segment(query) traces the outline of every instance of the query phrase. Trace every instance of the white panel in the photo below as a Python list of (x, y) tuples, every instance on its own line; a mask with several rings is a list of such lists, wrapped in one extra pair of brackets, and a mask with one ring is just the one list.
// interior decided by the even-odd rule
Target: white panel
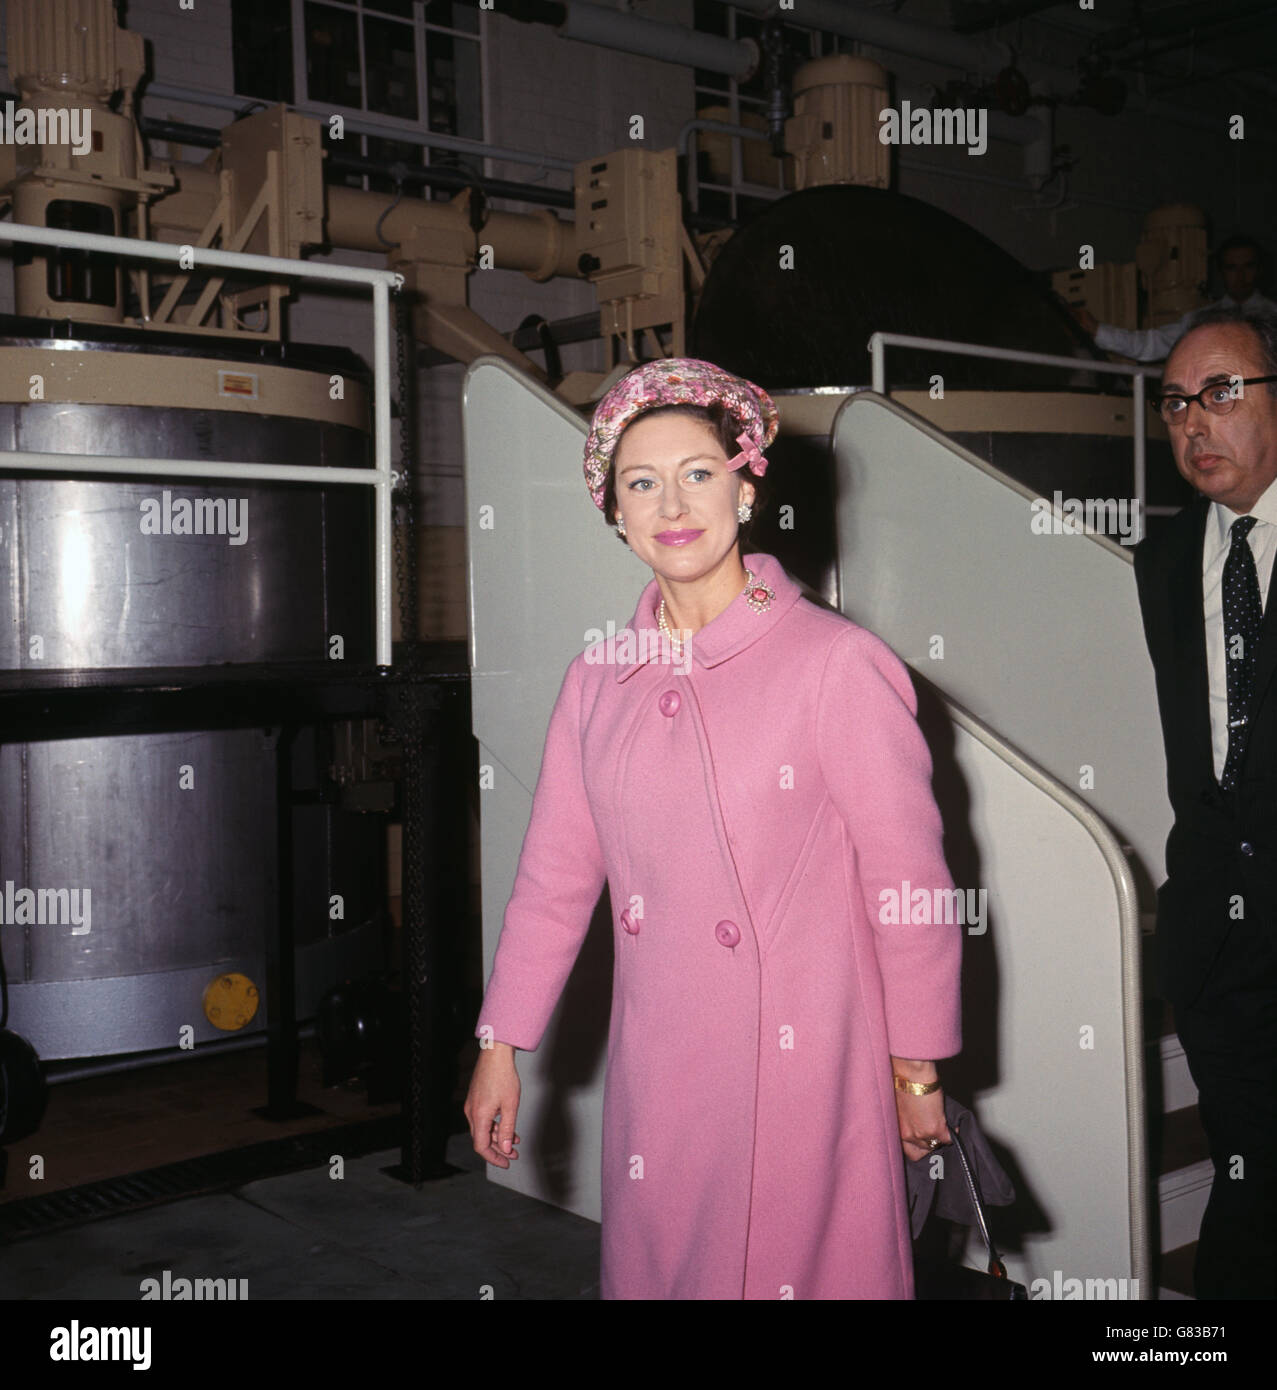
[[(530, 813), (549, 717), (567, 666), (584, 647), (587, 630), (627, 623), (650, 572), (615, 536), (589, 498), (582, 470), (586, 420), (498, 358), (479, 358), (467, 372), (463, 395), (468, 593), (473, 725), (483, 763), (492, 766), (494, 787), (481, 793), (481, 873), (485, 985), (489, 976)], [(574, 971), (567, 993), (595, 991), (603, 1002), (601, 1030), (596, 1014), (582, 1026), (579, 1009), (557, 1008), (540, 1049), (516, 1058), (522, 1088), (518, 1129), (526, 1143), (509, 1169), (488, 1168), (493, 1180), (595, 1220), (599, 1220), (602, 1104), (607, 1012), (611, 992), (610, 935)], [(611, 931), (597, 917), (594, 930)]]
[[(1164, 846), (1171, 822), (1154, 680), (1142, 630), (1130, 548), (1087, 535), (1035, 535), (1030, 529), (1032, 495), (909, 412), (871, 393), (858, 393), (845, 404), (834, 422), (842, 611), (878, 634), (909, 664), (1067, 786), (1078, 790), (1082, 766), (1094, 768), (1094, 789), (1079, 792), (1134, 850), (1153, 888), (1164, 879)], [(944, 637), (944, 660), (930, 659), (930, 643), (935, 634)]]
[[(1011, 1158), (1022, 1202), (1040, 1209), (1046, 1230), (1027, 1232), (1020, 1253), (1005, 1255), (1009, 1274), (1022, 1281), (1065, 1279), (1148, 1278), (1143, 1267), (1143, 1094), (1138, 1001), (1122, 988), (1137, 972), (1137, 923), (1133, 885), (1116, 842), (1103, 827), (1079, 821), (1084, 805), (1062, 789), (1053, 794), (1005, 760), (1005, 755), (958, 727), (953, 756), (969, 790), (968, 823), (979, 854), (981, 885), (989, 888), (989, 925), (984, 935), (968, 936), (964, 961), (964, 1024), (968, 1037), (991, 1015), (997, 1058), (964, 1054), (962, 1068), (978, 1088), (958, 1098), (972, 1105), (985, 1134)], [(1022, 1216), (992, 1211), (994, 1233), (1009, 1232)]]

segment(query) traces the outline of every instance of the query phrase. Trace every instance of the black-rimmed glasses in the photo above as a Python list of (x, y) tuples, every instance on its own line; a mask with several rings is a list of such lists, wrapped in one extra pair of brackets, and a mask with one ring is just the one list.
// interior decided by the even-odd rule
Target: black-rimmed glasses
[(1253, 378), (1223, 380), (1209, 384), (1193, 396), (1169, 392), (1153, 398), (1164, 421), (1168, 423), (1178, 423), (1186, 420), (1188, 403), (1192, 401), (1197, 401), (1204, 411), (1220, 416), (1228, 414), (1242, 394), (1238, 387), (1277, 381), (1277, 375), (1269, 375)]

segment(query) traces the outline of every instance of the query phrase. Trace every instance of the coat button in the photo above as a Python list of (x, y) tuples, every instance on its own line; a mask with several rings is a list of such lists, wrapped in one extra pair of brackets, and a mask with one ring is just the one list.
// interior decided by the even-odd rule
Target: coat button
[(622, 911), (620, 918), (621, 924), (623, 928), (628, 934), (633, 935), (638, 934), (640, 927), (639, 923), (635, 920), (628, 908)]
[(1253, 856), (1254, 852), (1253, 844), (1247, 840), (1240, 843), (1239, 848), (1242, 854), (1249, 856)]
[(734, 947), (739, 943), (741, 936), (738, 926), (730, 920), (723, 920), (718, 923), (715, 930), (716, 940), (725, 947)]
[(658, 706), (662, 714), (668, 717), (674, 716), (680, 708), (681, 698), (677, 692), (671, 690), (663, 693), (658, 702)]

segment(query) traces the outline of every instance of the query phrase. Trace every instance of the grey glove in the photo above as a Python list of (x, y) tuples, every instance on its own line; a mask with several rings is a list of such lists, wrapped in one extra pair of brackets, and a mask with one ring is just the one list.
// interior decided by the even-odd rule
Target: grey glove
[[(907, 1196), (910, 1214), (912, 1238), (917, 1239), (933, 1207), (939, 1217), (967, 1226), (977, 1226), (976, 1213), (962, 1173), (960, 1162), (949, 1145), (941, 1145), (934, 1153), (906, 1162)], [(1015, 1199), (1014, 1186), (992, 1152), (972, 1113), (946, 1093), (944, 1117), (950, 1130), (960, 1135), (984, 1204), (994, 1206), (1010, 1205)], [(943, 1176), (932, 1178), (932, 1160), (936, 1155), (944, 1158)]]

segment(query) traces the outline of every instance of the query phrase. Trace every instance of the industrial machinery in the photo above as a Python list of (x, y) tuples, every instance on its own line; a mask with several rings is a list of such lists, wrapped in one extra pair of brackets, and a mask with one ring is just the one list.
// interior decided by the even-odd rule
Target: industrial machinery
[[(17, 313), (0, 325), (0, 440), (4, 449), (62, 456), (64, 473), (7, 470), (0, 482), (0, 561), (7, 576), (0, 680), (14, 686), (31, 673), (319, 663), (340, 643), (346, 661), (371, 663), (371, 505), (338, 488), (77, 473), (77, 454), (371, 468), (368, 370), (348, 349), (294, 347), (278, 333), (284, 287), (206, 283), (195, 293), (178, 273), (153, 300), (150, 278), (94, 252), (18, 248), (14, 258)], [(277, 913), (276, 746), (280, 729), (189, 729), (4, 743), (0, 748), (0, 938), (8, 1026), (46, 1060), (169, 1051), (263, 1030), (264, 943)], [(145, 169), (130, 94), (142, 70), (141, 40), (116, 28), (111, 5), (9, 5), (10, 70), (42, 139), (3, 147), (15, 221), (74, 232), (144, 231), (148, 198), (176, 187), (173, 174)], [(327, 731), (309, 728), (292, 746), (293, 785), (310, 797), (293, 811), (297, 1002), (304, 1017), (335, 980), (382, 966), (385, 954), (384, 828), (378, 818), (345, 811), (334, 789)], [(290, 211), (258, 190), (239, 208), (248, 181), (226, 176), (222, 220), (235, 247), (286, 253)], [(257, 308), (274, 332), (227, 330)], [(117, 89), (125, 94), (118, 113), (107, 104)], [(84, 132), (83, 149), (59, 136)], [(210, 305), (225, 322), (205, 322)]]
[[(0, 477), (0, 551), (9, 580), (0, 668), (13, 673), (53, 669), (164, 668), (321, 660), (334, 636), (343, 640), (347, 660), (370, 662), (371, 507), (352, 503), (347, 489), (75, 476), (76, 453), (369, 466), (368, 410), (362, 367), (349, 352), (221, 342), (187, 335), (139, 338), (119, 329), (24, 319), (0, 336), (0, 436), (4, 448), (66, 455), (67, 473)], [(0, 886), (11, 1023), (46, 1060), (177, 1047), (183, 1025), (202, 1043), (232, 1032), (201, 1004), (209, 980), (235, 971), (262, 981), (262, 945), (276, 902), (274, 767), (276, 729), (143, 733), (0, 746)], [(299, 1003), (306, 1014), (337, 970), (362, 958), (381, 964), (382, 857), (375, 820), (320, 803), (297, 811)], [(314, 754), (302, 739), (296, 751), (298, 786), (315, 785)], [(343, 400), (329, 399), (335, 373), (349, 383)], [(328, 912), (332, 893), (343, 898), (339, 920)], [(29, 400), (30, 381), (39, 378), (42, 398)], [(22, 889), (38, 894), (24, 913)]]
[[(863, 59), (824, 59), (797, 74), (787, 134), (799, 186), (729, 238), (690, 235), (682, 220), (675, 152), (630, 148), (580, 162), (574, 176), (575, 219), (494, 210), (478, 187), (437, 202), (325, 184), (319, 123), (279, 105), (232, 122), (202, 163), (146, 157), (132, 98), (144, 65), (141, 39), (117, 27), (111, 0), (10, 0), (7, 35), (9, 70), (35, 137), (0, 145), (0, 189), (15, 222), (67, 233), (100, 232), (184, 248), (178, 264), (117, 260), (76, 246), (14, 248), (16, 315), (0, 325), (0, 438), (5, 448), (65, 456), (62, 475), (7, 472), (0, 482), (0, 562), (9, 578), (0, 677), (35, 671), (317, 661), (340, 638), (347, 660), (368, 661), (370, 510), (339, 487), (145, 481), (76, 473), (76, 454), (369, 466), (368, 375), (352, 353), (286, 341), (287, 284), (269, 274), (232, 276), (199, 263), (206, 247), (295, 260), (314, 247), (379, 252), (403, 278), (414, 340), (463, 362), (493, 353), (541, 383), (549, 374), (467, 305), (468, 277), (485, 268), (586, 278), (596, 289), (606, 364), (548, 384), (579, 408), (625, 360), (689, 350), (744, 372), (779, 393), (789, 449), (826, 436), (842, 395), (868, 385), (867, 335), (891, 329), (1078, 357), (1074, 374), (899, 352), (900, 400), (1024, 481), (1130, 493), (1131, 398), (1100, 388), (1065, 313), (1016, 261), (952, 217), (890, 191), (887, 152), (870, 126), (889, 89), (885, 70)], [(13, 1026), (47, 1059), (170, 1048), (185, 1024), (204, 1042), (227, 1032), (204, 1006), (211, 980), (256, 977), (275, 884), (270, 856), (272, 732), (208, 730), (5, 745), (0, 751), (0, 932)], [(380, 966), (381, 829), (319, 797), (299, 816), (298, 995), (304, 1013), (339, 975)], [(349, 787), (355, 775), (299, 741), (296, 777)], [(228, 1017), (243, 1031), (263, 1026), (244, 985)]]

